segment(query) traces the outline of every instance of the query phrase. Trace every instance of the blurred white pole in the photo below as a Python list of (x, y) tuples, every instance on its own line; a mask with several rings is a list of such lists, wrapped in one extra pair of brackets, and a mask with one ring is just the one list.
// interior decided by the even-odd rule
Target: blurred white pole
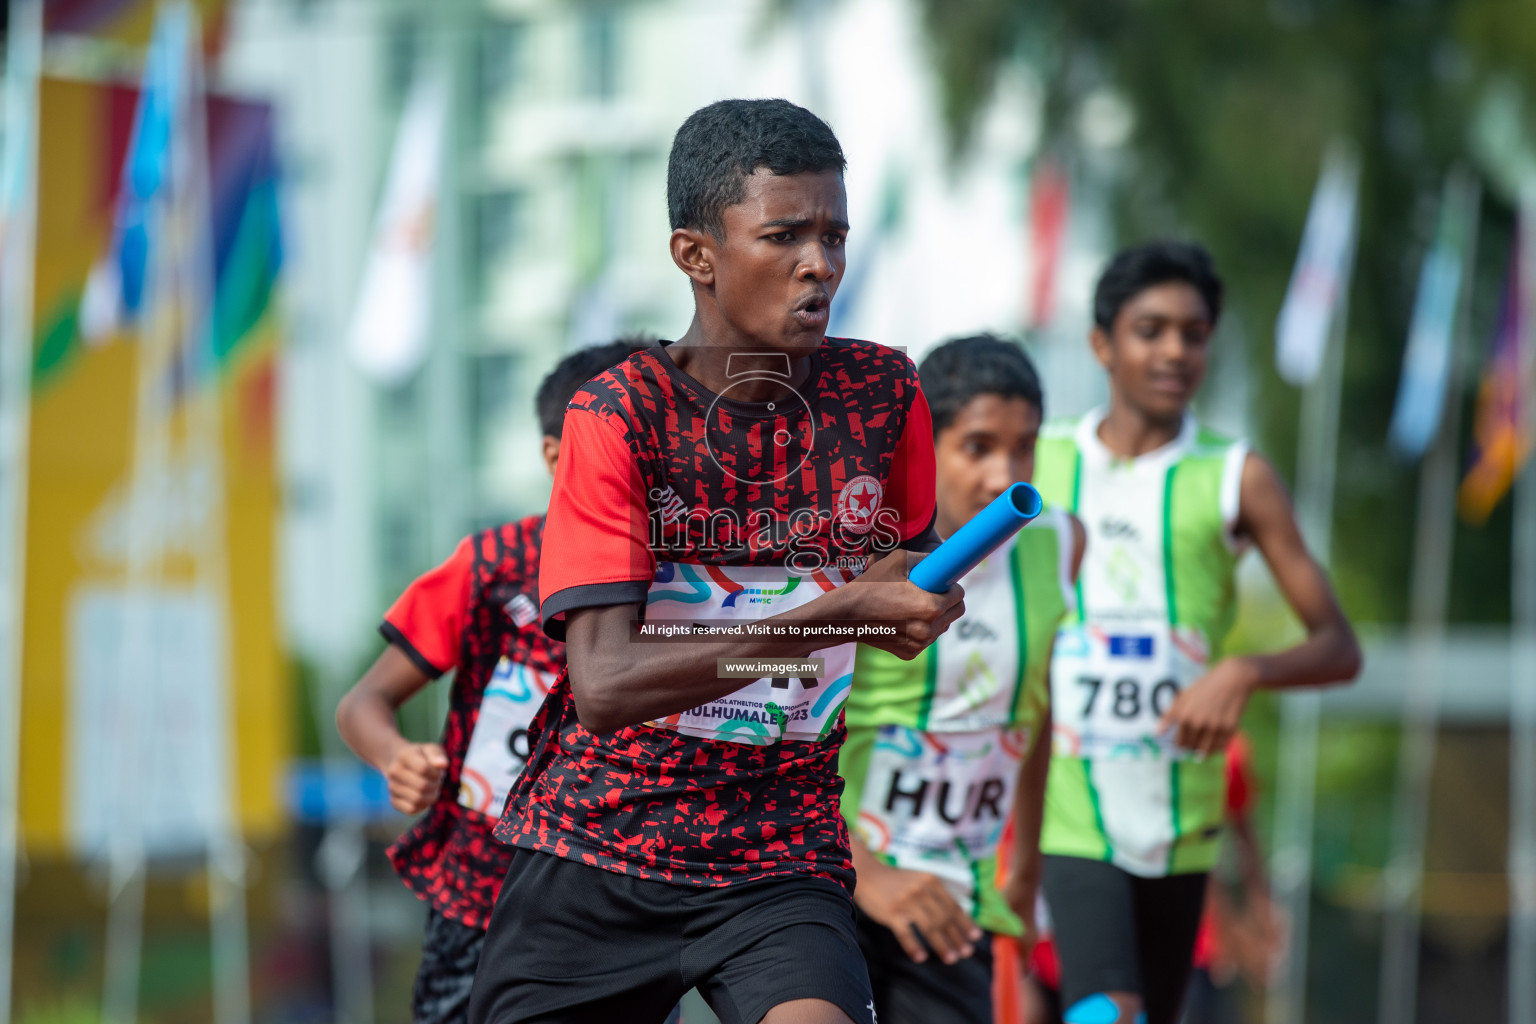
[[(1508, 871), (1510, 891), (1510, 930), (1508, 972), (1509, 1023), (1520, 1024), (1536, 1021), (1536, 460), (1529, 460), (1515, 483), (1512, 527), (1511, 724), (1510, 829)], [(1528, 182), (1521, 197), (1519, 223), (1521, 347), (1527, 429), (1536, 423), (1536, 314), (1536, 182)]]
[(205, 80), (201, 57), (201, 27), (195, 10), (180, 0), (189, 21), (189, 80), (174, 150), (179, 166), (176, 179), (182, 216), (192, 219), (178, 283), (181, 298), (182, 360), (188, 415), (186, 462), (197, 484), (206, 493), (197, 527), (195, 566), (199, 589), (212, 601), (223, 641), (219, 675), (207, 683), (222, 688), (221, 717), (216, 724), (223, 741), (215, 744), (214, 778), (207, 783), (213, 798), (205, 837), (215, 1024), (249, 1024), (251, 1016), (245, 886), (245, 851), (239, 828), (239, 784), (231, 763), (240, 743), (232, 707), (235, 696), (228, 565), (221, 368), (217, 365), (217, 278)]
[[(426, 460), (428, 531), (432, 564), (447, 557), (467, 531), (473, 517), (469, 465), (470, 403), (466, 400), (469, 380), (468, 352), (479, 349), (474, 316), (467, 315), (471, 300), (464, 257), (465, 190), (462, 185), (463, 152), (475, 133), (467, 119), (476, 106), (471, 93), (476, 86), (476, 37), (471, 27), (479, 14), (474, 8), (460, 7), (458, 16), (438, 29), (430, 59), (447, 92), (441, 170), (437, 180), (436, 221), (432, 259), (430, 308), (433, 326), (426, 333), (433, 339), (424, 369)], [(451, 685), (446, 679), (433, 688), (434, 729), (441, 729), (451, 705)]]
[[(1272, 859), (1272, 898), (1286, 911), (1290, 924), (1289, 943), (1283, 963), (1267, 994), (1265, 1018), (1268, 1024), (1304, 1024), (1316, 773), (1320, 708), (1320, 696), (1315, 690), (1285, 695), (1281, 700), (1279, 764), (1276, 792), (1275, 850)], [(1326, 566), (1330, 561), (1334, 495), (1350, 283), (1357, 241), (1352, 234), (1340, 281), (1340, 290), (1321, 369), (1303, 392), (1298, 443), (1297, 480), (1297, 509), (1305, 539), (1318, 560)]]
[(1509, 842), (1510, 928), (1508, 972), (1509, 1024), (1525, 1024), (1536, 1019), (1536, 467), (1528, 464), (1515, 486), (1514, 506), (1513, 599), (1511, 662), (1510, 838)]
[(1440, 710), (1440, 688), (1454, 535), (1466, 321), (1474, 273), (1480, 188), (1464, 170), (1454, 173), (1444, 201), (1458, 203), (1458, 222), (1470, 225), (1453, 330), (1438, 432), (1421, 466), (1411, 590), (1409, 658), (1400, 741), (1390, 849), (1385, 876), (1385, 910), (1378, 1010), (1379, 1024), (1402, 1024), (1415, 1020), (1425, 837)]
[[(118, 719), (111, 759), (114, 817), (107, 841), (109, 893), (102, 1005), (103, 1024), (131, 1024), (137, 1020), (147, 868), (145, 845), (144, 762), (149, 745), (149, 712), (165, 670), (166, 641), (158, 608), (165, 565), (172, 434), (169, 385), (178, 332), (178, 303), (167, 287), (176, 284), (178, 241), (168, 204), (175, 167), (172, 163), (144, 201), (149, 247), (137, 326), (135, 409), (126, 486), (127, 524), (126, 578), (119, 675), (114, 700)], [(157, 9), (127, 160), (133, 160), (143, 126), (154, 116), (144, 100), (147, 90), (158, 90), (165, 101), (185, 103), (184, 52), (189, 26), (185, 7), (165, 6)], [(156, 159), (172, 160), (181, 124), (172, 113), (170, 150)], [(131, 187), (125, 173), (120, 188)]]
[(36, 213), (37, 113), (42, 37), (42, 0), (11, 0), (3, 101), (3, 140), (0, 144), (0, 308), (0, 1024), (10, 1022), (16, 872), (19, 842), (19, 770), (30, 407), (34, 250)]

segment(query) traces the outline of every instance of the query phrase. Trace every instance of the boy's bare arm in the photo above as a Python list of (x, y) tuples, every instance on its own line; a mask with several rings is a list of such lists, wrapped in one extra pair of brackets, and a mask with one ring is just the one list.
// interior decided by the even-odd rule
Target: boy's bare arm
[(1043, 859), (1040, 848), (1052, 739), (1052, 717), (1048, 709), (1028, 756), (1020, 763), (1012, 819), (1013, 833), (1008, 874), (1003, 893), (1006, 903), (1026, 927), (1020, 939), (1026, 951), (1038, 938), (1035, 907), (1043, 870)]
[(1354, 631), (1341, 608), (1326, 573), (1309, 551), (1298, 527), (1289, 494), (1271, 463), (1256, 454), (1249, 454), (1242, 475), (1239, 531), (1254, 541), (1292, 611), (1298, 616), (1308, 634), (1304, 641), (1285, 651), (1251, 658), (1258, 673), (1257, 686), (1268, 688), (1319, 685), (1353, 679), (1359, 672), (1363, 661)]
[(354, 753), (386, 776), (392, 805), (404, 814), (415, 814), (429, 806), (437, 797), (448, 758), (440, 746), (434, 743), (411, 743), (398, 730), (396, 710), (432, 680), (402, 651), (392, 643), (339, 702), (335, 716), (339, 733)]
[(1242, 472), (1238, 533), (1255, 543), (1286, 600), (1307, 631), (1305, 640), (1281, 652), (1224, 659), (1177, 697), (1162, 720), (1160, 728), (1177, 727), (1175, 741), (1182, 747), (1207, 753), (1223, 750), (1237, 726), (1250, 695), (1257, 689), (1320, 685), (1352, 679), (1360, 672), (1362, 657), (1355, 635), (1339, 604), (1326, 574), (1308, 550), (1297, 523), (1290, 497), (1273, 466), (1259, 455), (1249, 453)]
[[(741, 689), (744, 680), (719, 678), (717, 658), (802, 657), (837, 643), (824, 637), (790, 641), (779, 639), (750, 639), (728, 644), (676, 641), (636, 643), (631, 629), (639, 614), (639, 605), (615, 605), (574, 610), (567, 615), (567, 656), (571, 688), (579, 721), (592, 732), (605, 733), (688, 710)], [(928, 594), (906, 580), (909, 552), (899, 550), (875, 562), (859, 578), (796, 609), (762, 620), (773, 625), (835, 621), (889, 620), (906, 624), (895, 639), (873, 643), (908, 660), (916, 655), (963, 613), (963, 591), (958, 585), (943, 595)]]

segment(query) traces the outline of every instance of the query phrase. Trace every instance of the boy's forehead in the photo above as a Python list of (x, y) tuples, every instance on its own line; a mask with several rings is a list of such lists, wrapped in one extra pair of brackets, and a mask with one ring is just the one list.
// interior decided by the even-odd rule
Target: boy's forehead
[(760, 168), (745, 179), (742, 201), (726, 208), (725, 214), (757, 220), (825, 218), (847, 222), (847, 199), (842, 175), (836, 170), (778, 175), (765, 168)]
[(1182, 320), (1198, 319), (1210, 322), (1210, 312), (1204, 297), (1193, 284), (1182, 280), (1169, 280), (1150, 285), (1132, 295), (1121, 308), (1121, 315), (1153, 315)]
[(950, 424), (939, 432), (1007, 431), (1025, 434), (1038, 431), (1042, 423), (1042, 411), (1036, 404), (1018, 395), (1004, 395), (993, 392), (983, 392), (973, 396), (958, 410)]

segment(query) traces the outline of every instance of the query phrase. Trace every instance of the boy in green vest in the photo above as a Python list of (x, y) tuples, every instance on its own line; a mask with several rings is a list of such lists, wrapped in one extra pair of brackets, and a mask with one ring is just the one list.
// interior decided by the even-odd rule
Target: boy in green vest
[[(1041, 867), (1038, 846), (1049, 752), (1050, 688), (1047, 680), (1053, 638), (1073, 600), (1073, 581), (1084, 546), (1083, 526), (1067, 513), (1051, 508), (963, 578), (967, 611), (942, 638), (910, 661), (861, 644), (846, 712), (848, 735), (838, 766), (847, 783), (841, 805), (852, 836), (859, 940), (868, 968), (881, 1024), (991, 1023), (991, 933), (1030, 938)], [(936, 452), (937, 532), (946, 538), (1016, 481), (1030, 481), (1042, 416), (1042, 395), (1036, 371), (1020, 347), (989, 335), (950, 341), (930, 353), (918, 372), (932, 411)], [(1009, 876), (1001, 891), (997, 886), (997, 846), (1011, 816), (1015, 833)]]
[[(1226, 747), (1254, 691), (1331, 683), (1354, 678), (1361, 665), (1360, 649), (1324, 572), (1304, 545), (1286, 489), (1272, 465), (1242, 443), (1200, 426), (1188, 410), (1206, 370), (1208, 342), (1221, 310), (1222, 285), (1205, 250), (1193, 244), (1157, 242), (1122, 251), (1109, 263), (1096, 288), (1091, 348), (1109, 376), (1110, 403), (1074, 422), (1047, 425), (1039, 443), (1035, 482), (1045, 499), (1071, 509), (1086, 524), (1089, 542), (1068, 624), (1057, 638), (1052, 665), (1054, 728), (1043, 835), (1044, 891), (1056, 932), (1066, 1024), (1171, 1024), (1178, 1012), (1222, 824)], [(1235, 567), (1247, 545), (1256, 546), (1308, 635), (1295, 647), (1267, 656), (1222, 657), (1221, 646), (1235, 615)]]

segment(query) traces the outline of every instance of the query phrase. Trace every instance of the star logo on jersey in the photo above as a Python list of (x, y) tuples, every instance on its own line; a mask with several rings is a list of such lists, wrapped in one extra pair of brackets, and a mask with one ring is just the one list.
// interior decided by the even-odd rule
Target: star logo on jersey
[(868, 533), (874, 524), (876, 511), (880, 508), (883, 497), (883, 486), (879, 480), (872, 476), (866, 474), (855, 477), (847, 482), (842, 489), (837, 500), (836, 509), (837, 518), (848, 532), (855, 534)]

